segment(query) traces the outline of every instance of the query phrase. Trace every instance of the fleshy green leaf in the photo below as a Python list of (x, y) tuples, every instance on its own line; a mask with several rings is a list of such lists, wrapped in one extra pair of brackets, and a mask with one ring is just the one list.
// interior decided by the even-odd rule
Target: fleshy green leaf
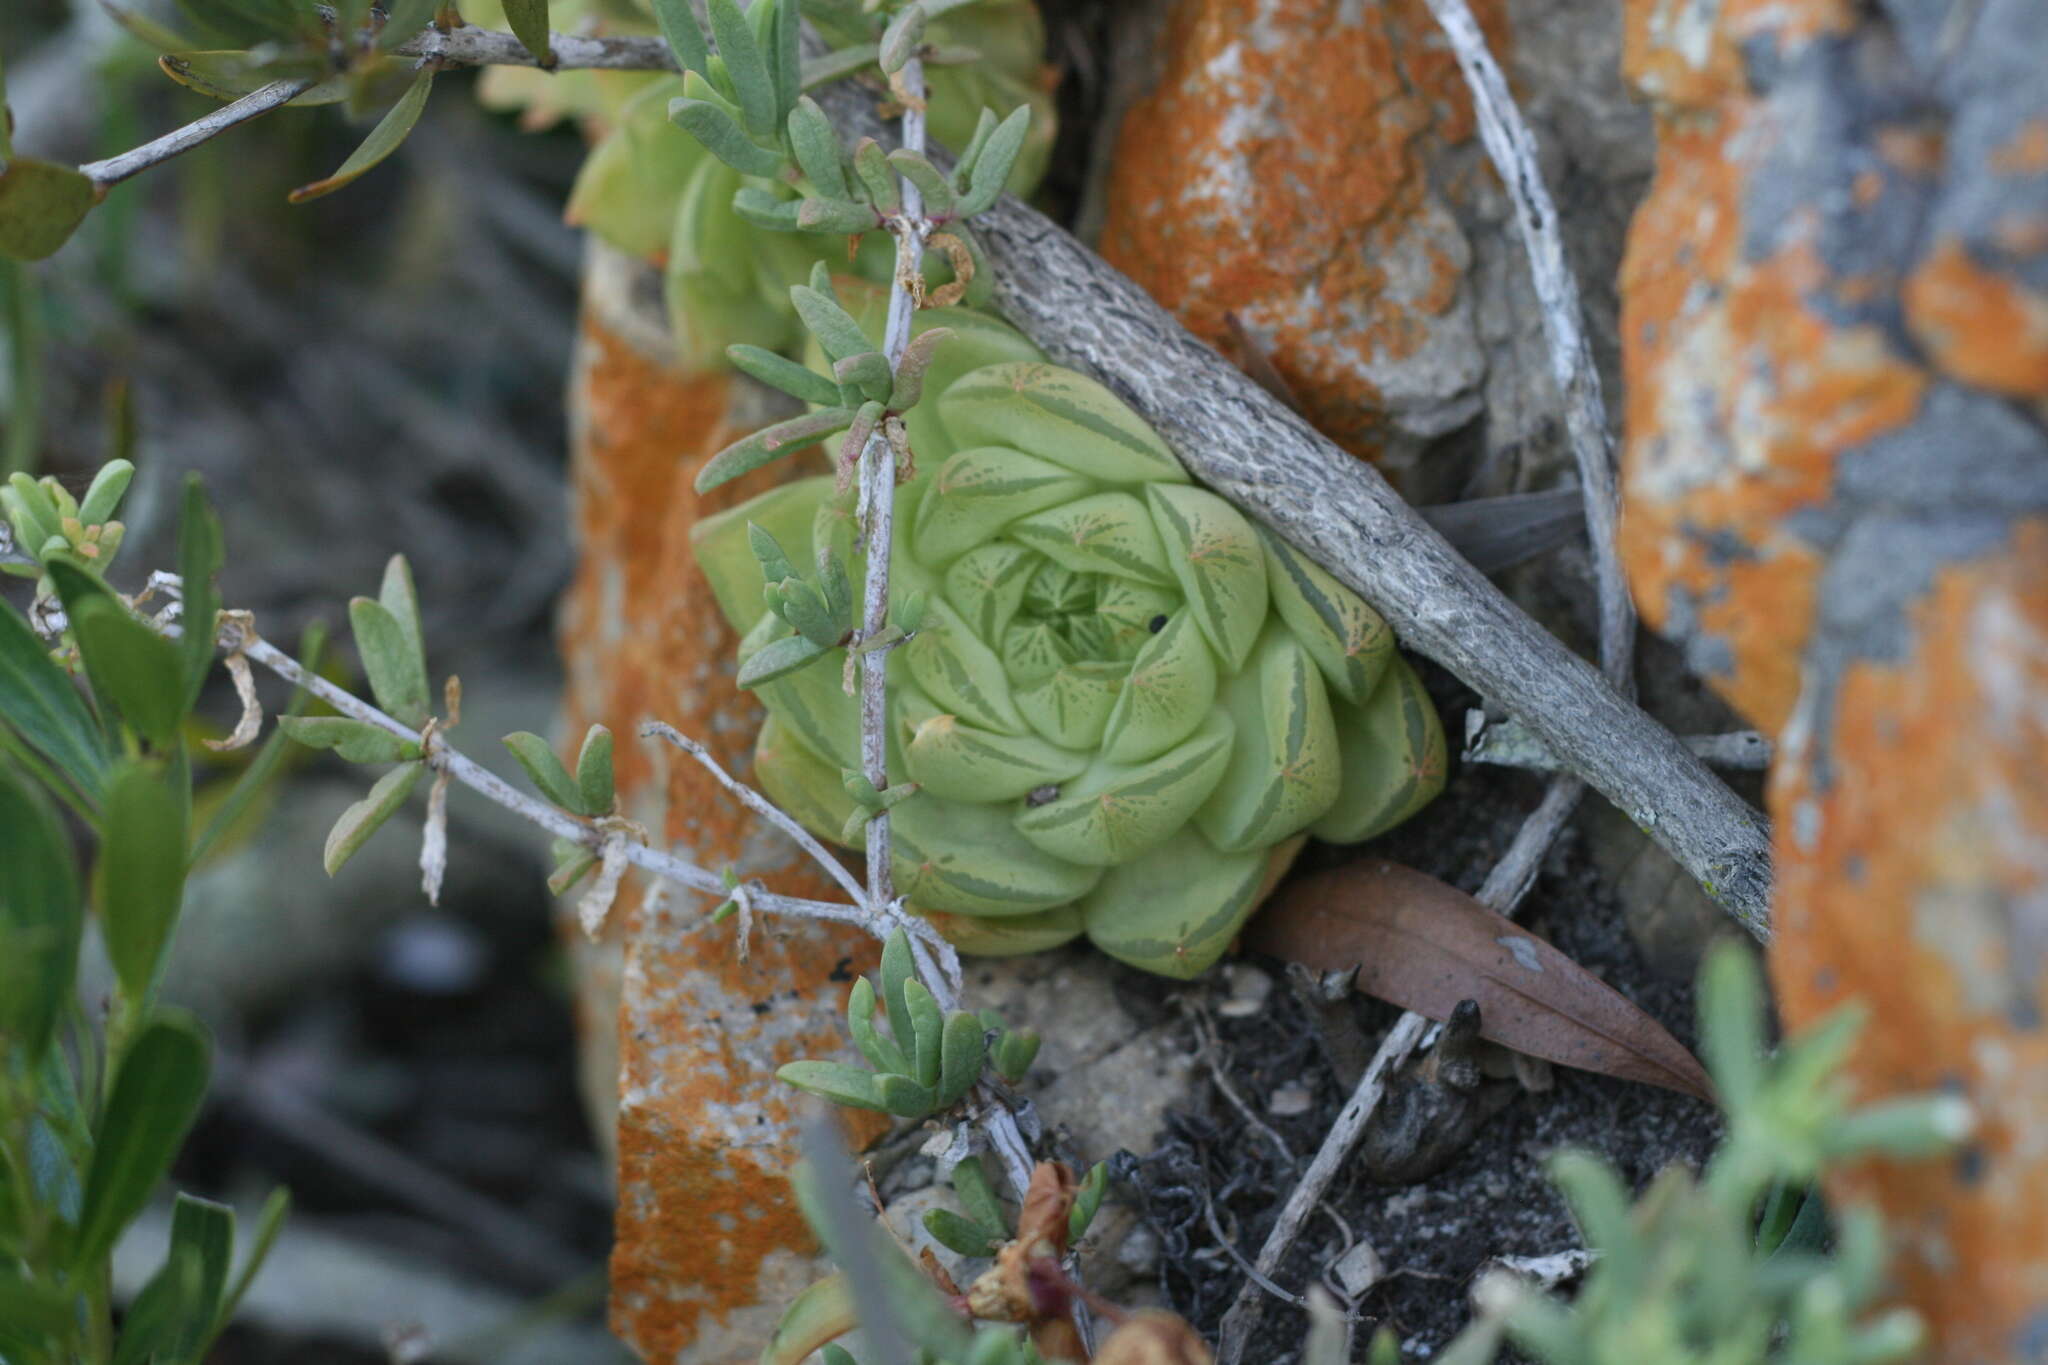
[(103, 523), (111, 519), (133, 478), (134, 464), (125, 458), (115, 458), (104, 464), (96, 474), (79, 504), (78, 515), (81, 522), (87, 526)]
[(584, 815), (581, 786), (571, 776), (548, 742), (536, 733), (521, 731), (505, 736), (502, 741), (517, 760), (537, 789), (553, 804)]
[(417, 123), (431, 93), (434, 71), (424, 69), (357, 148), (332, 175), (292, 190), (287, 198), (293, 205), (308, 202), (343, 188), (377, 166), (400, 147)]
[(676, 58), (679, 68), (686, 72), (707, 73), (709, 68), (709, 49), (690, 0), (650, 0), (660, 30)]
[(941, 1038), (939, 1075), (936, 1084), (938, 1105), (943, 1108), (950, 1107), (961, 1099), (979, 1078), (986, 1055), (985, 1031), (980, 1020), (969, 1012), (956, 1010), (946, 1016)]
[(929, 1115), (936, 1106), (935, 1096), (931, 1087), (907, 1076), (892, 1074), (885, 1074), (875, 1077), (875, 1089), (884, 1110), (901, 1118), (917, 1119)]
[(775, 640), (751, 655), (741, 666), (735, 680), (740, 689), (749, 690), (777, 680), (806, 667), (830, 649), (799, 633)]
[(885, 28), (878, 46), (879, 65), (885, 74), (893, 75), (902, 69), (916, 52), (924, 37), (927, 20), (926, 10), (919, 4), (912, 2), (898, 11)]
[(981, 148), (973, 166), (968, 190), (957, 205), (962, 217), (971, 217), (991, 207), (1000, 196), (1022, 149), (1029, 130), (1030, 108), (1028, 104), (1020, 104), (990, 134)]
[(885, 938), (880, 967), (882, 999), (894, 1037), (907, 1058), (916, 1058), (917, 1038), (905, 992), (907, 985), (918, 978), (907, 936), (903, 930), (895, 929)]
[(901, 212), (902, 204), (899, 185), (878, 142), (871, 138), (864, 138), (854, 147), (853, 164), (856, 176), (871, 202), (880, 213), (889, 215)]
[(202, 1269), (197, 1248), (172, 1244), (158, 1272), (142, 1287), (125, 1314), (110, 1365), (148, 1365), (152, 1361), (169, 1359), (168, 1348), (187, 1328), (198, 1324), (208, 1308), (201, 1303)]
[(1098, 1162), (1088, 1172), (1081, 1182), (1069, 1211), (1069, 1245), (1077, 1243), (1091, 1224), (1100, 1206), (1108, 1185), (1108, 1168), (1106, 1163)]
[(416, 729), (424, 723), (430, 707), (428, 678), (417, 638), (382, 601), (359, 596), (350, 601), (351, 628), (374, 696), (381, 708), (403, 724)]
[(26, 260), (40, 260), (53, 254), (68, 240), (97, 201), (94, 182), (73, 168), (17, 155), (0, 166), (0, 255)]
[(916, 1080), (931, 1088), (939, 1083), (942, 1059), (944, 1017), (929, 989), (920, 980), (912, 979), (904, 984), (904, 998), (910, 1014), (915, 1043), (913, 1054), (916, 1065)]
[(907, 1074), (913, 1069), (911, 1061), (891, 1036), (876, 1029), (873, 1022), (876, 998), (872, 983), (865, 977), (858, 978), (850, 991), (847, 1012), (850, 1036), (856, 1047), (877, 1071)]
[(845, 1106), (880, 1111), (886, 1108), (876, 1074), (838, 1063), (805, 1060), (786, 1064), (778, 1069), (777, 1076), (791, 1085)]
[(588, 730), (579, 752), (576, 776), (576, 784), (581, 800), (580, 813), (594, 817), (610, 814), (616, 803), (613, 758), (613, 738), (611, 732), (602, 725), (593, 724)]
[(328, 876), (332, 877), (348, 860), (402, 805), (424, 772), (425, 764), (416, 761), (403, 764), (382, 776), (366, 797), (350, 805), (337, 820), (326, 840), (323, 862)]
[(948, 1209), (936, 1208), (925, 1211), (922, 1219), (924, 1227), (937, 1241), (959, 1255), (978, 1258), (989, 1256), (1002, 1239), (981, 1225)]
[(953, 1169), (951, 1183), (969, 1218), (988, 1230), (1000, 1240), (1008, 1240), (1010, 1223), (979, 1159), (970, 1156)]
[(839, 406), (841, 399), (839, 389), (832, 381), (801, 364), (758, 346), (739, 344), (727, 348), (727, 357), (735, 367), (757, 380), (803, 401), (825, 407)]
[(853, 197), (846, 178), (843, 150), (830, 120), (813, 100), (803, 96), (787, 118), (786, 125), (799, 166), (819, 195), (830, 199), (847, 200)]
[(783, 163), (780, 154), (756, 144), (724, 108), (707, 100), (680, 97), (670, 102), (669, 110), (671, 119), (700, 142), (721, 161), (744, 174), (771, 177), (779, 174)]
[[(755, 136), (770, 136), (778, 127), (776, 90), (765, 53), (736, 0), (707, 0), (706, 8), (720, 57), (732, 82), (746, 127)], [(759, 5), (770, 0), (756, 0)]]
[(143, 1208), (180, 1146), (204, 1099), (209, 1069), (208, 1042), (198, 1023), (181, 1013), (162, 1013), (143, 1027), (122, 1059), (105, 1110), (98, 1125), (76, 1234), (70, 1246), (70, 1264), (76, 1268), (92, 1267), (108, 1254), (121, 1232)]
[(799, 202), (795, 218), (796, 226), (803, 231), (834, 234), (851, 234), (863, 232), (880, 226), (880, 217), (870, 206), (850, 200), (818, 197), (809, 197)]
[(705, 464), (695, 480), (695, 490), (702, 494), (806, 447), (817, 440), (843, 430), (853, 421), (854, 413), (843, 407), (829, 407), (767, 427), (723, 449)]
[(104, 802), (100, 852), (94, 875), (97, 905), (108, 952), (123, 993), (131, 1003), (144, 1001), (179, 913), (184, 889), (188, 839), (186, 807), (160, 774), (136, 762), (120, 769), (109, 784)]
[(931, 162), (922, 155), (908, 149), (898, 149), (888, 154), (887, 160), (892, 167), (922, 193), (926, 214), (936, 217), (949, 217), (955, 212), (955, 196), (950, 184)]

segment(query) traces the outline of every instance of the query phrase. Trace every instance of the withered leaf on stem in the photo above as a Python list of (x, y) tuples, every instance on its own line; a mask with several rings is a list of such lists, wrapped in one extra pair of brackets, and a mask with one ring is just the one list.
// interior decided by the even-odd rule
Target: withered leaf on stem
[(1712, 1101), (1711, 1083), (1697, 1059), (1656, 1021), (1548, 943), (1465, 894), (1426, 874), (1388, 860), (1368, 858), (1301, 880), (1279, 895), (1248, 927), (1244, 941), (1252, 948), (1323, 971), (1358, 969), (1358, 990), (1441, 1022), (1466, 998), (1479, 1002), (1484, 1038), (1551, 1062), (1651, 1084)]

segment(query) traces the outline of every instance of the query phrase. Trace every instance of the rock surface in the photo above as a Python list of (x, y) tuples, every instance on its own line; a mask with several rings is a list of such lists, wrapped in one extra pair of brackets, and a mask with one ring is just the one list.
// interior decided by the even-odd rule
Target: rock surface
[(2048, 1359), (2048, 859), (2048, 802), (2040, 778), (2048, 746), (2048, 253), (2048, 28), (2027, 0), (1688, 4), (1635, 0), (1627, 6), (1629, 75), (1658, 108), (1658, 178), (1632, 229), (1622, 287), (1627, 414), (1625, 553), (1644, 618), (1683, 643), (1694, 667), (1783, 744), (1769, 792), (1779, 870), (1773, 966), (1786, 1024), (1799, 1027), (1858, 997), (1874, 1016), (1853, 1068), (1866, 1096), (1940, 1088), (1967, 1097), (1980, 1131), (1954, 1161), (1846, 1172), (1836, 1193), (1876, 1198), (1898, 1230), (1896, 1270), (1908, 1299), (1931, 1319), (1941, 1361)]
[[(1442, 501), (1478, 487), (1499, 493), (1550, 481), (1567, 461), (1526, 265), (1502, 192), (1477, 143), (1466, 85), (1423, 0), (1157, 0), (1128, 7), (1120, 22), (1111, 113), (1120, 123), (1102, 181), (1101, 251), (1203, 338), (1243, 365), (1267, 362), (1317, 428), (1377, 464), (1412, 501)], [(1618, 81), (1619, 29), (1610, 7), (1588, 2), (1520, 7), (1495, 0), (1474, 7), (1528, 102), (1582, 276), (1611, 280), (1627, 212), (1647, 173), (1647, 124)], [(1612, 290), (1596, 287), (1591, 293), (1594, 341), (1612, 356)]]

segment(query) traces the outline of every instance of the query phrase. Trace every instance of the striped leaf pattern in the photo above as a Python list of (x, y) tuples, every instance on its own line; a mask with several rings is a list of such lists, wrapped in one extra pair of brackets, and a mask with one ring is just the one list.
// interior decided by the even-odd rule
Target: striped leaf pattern
[[(1174, 977), (1197, 975), (1221, 955), (1307, 836), (1356, 843), (1407, 819), (1443, 786), (1446, 744), (1434, 710), (1380, 615), (1310, 560), (1189, 479), (1167, 445), (1100, 383), (1029, 356), (1029, 343), (979, 313), (931, 308), (916, 326), (954, 328), (979, 363), (961, 369), (953, 341), (940, 345), (911, 425), (920, 475), (898, 491), (894, 591), (925, 590), (930, 601), (911, 640), (882, 657), (889, 672), (891, 774), (919, 788), (891, 811), (897, 887), (966, 952), (1032, 953), (1082, 935), (1124, 962)], [(845, 651), (836, 649), (755, 689), (768, 712), (756, 753), (757, 779), (775, 800), (821, 837), (838, 840), (856, 810), (839, 779), (858, 754), (857, 702), (843, 687)], [(764, 606), (747, 525), (761, 522), (796, 559), (806, 525), (847, 556), (847, 500), (823, 477), (785, 486), (699, 525), (694, 545), (724, 611), (745, 634), (741, 663), (789, 636), (791, 628)]]

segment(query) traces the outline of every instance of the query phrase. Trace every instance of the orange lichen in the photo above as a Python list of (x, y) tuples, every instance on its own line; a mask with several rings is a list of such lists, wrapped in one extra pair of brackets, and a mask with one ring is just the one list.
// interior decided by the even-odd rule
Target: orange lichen
[[(1826, 732), (1787, 754), (1771, 784), (1779, 870), (1773, 970), (1787, 1024), (1805, 1024), (1854, 999), (1872, 1012), (1854, 1067), (1868, 1097), (1939, 1090), (1963, 1096), (1976, 1110), (1978, 1130), (1955, 1161), (1865, 1164), (1836, 1178), (1835, 1196), (1880, 1202), (1895, 1226), (1893, 1267), (1906, 1299), (1930, 1318), (1942, 1361), (2017, 1359), (2019, 1334), (2048, 1304), (2048, 960), (2041, 937), (2048, 873), (2043, 831), (2048, 831), (2048, 707), (2048, 522), (2035, 519), (1984, 559), (1945, 568), (1912, 614), (1914, 649), (1897, 664), (1856, 663), (1844, 671)], [(1809, 754), (1825, 744), (1829, 778), (1820, 782)]]
[[(1777, 868), (1772, 964), (1785, 1024), (1803, 1028), (1851, 999), (1867, 1005), (1872, 1020), (1850, 1071), (1866, 1099), (1945, 1088), (1970, 1100), (1982, 1127), (1954, 1161), (1864, 1164), (1834, 1180), (1834, 1195), (1875, 1203), (1891, 1220), (1901, 1296), (1930, 1319), (1940, 1362), (2032, 1358), (2048, 1300), (2048, 958), (2048, 789), (2040, 781), (2048, 740), (2048, 523), (2016, 507), (2007, 539), (1973, 559), (1883, 566), (1905, 583), (1923, 566), (1931, 585), (1911, 599), (1879, 608), (1884, 588), (1846, 569), (1829, 528), (1870, 508), (1842, 491), (1847, 463), (1918, 420), (1937, 381), (1957, 381), (2038, 401), (2048, 386), (2048, 307), (1953, 240), (1938, 241), (1913, 269), (1849, 252), (1853, 273), (1827, 259), (1820, 204), (1788, 204), (1786, 143), (1811, 134), (1813, 110), (1788, 111), (1742, 77), (1738, 55), (1753, 43), (1774, 45), (1780, 68), (1814, 37), (1878, 21), (1837, 0), (1731, 0), (1719, 10), (1675, 0), (1629, 0), (1630, 72), (1645, 91), (1660, 97), (1658, 176), (1632, 227), (1622, 281), (1624, 373), (1628, 391), (1623, 552), (1646, 620), (1681, 633), (1719, 673), (1712, 683), (1783, 743), (1770, 788)], [(1882, 214), (1891, 177), (1924, 182), (1945, 170), (1940, 131), (1908, 122), (1871, 132), (1878, 163), (1851, 184), (1850, 209)], [(1857, 656), (1847, 627), (1816, 650), (1814, 625), (1839, 592), (1861, 613), (1898, 610), (1904, 655)], [(2048, 236), (2014, 216), (1994, 223), (1990, 245), (2019, 257), (2048, 248)], [(2032, 171), (2043, 134), (2023, 130), (2000, 154), (2013, 171)], [(1885, 302), (1898, 297), (1922, 352), (1910, 352), (1888, 334)]]
[[(610, 951), (577, 945), (588, 1077), (594, 1091), (615, 1075), (620, 1088), (596, 1099), (603, 1115), (616, 1100), (620, 1198), (613, 1268), (615, 1330), (650, 1359), (750, 1359), (763, 1325), (735, 1315), (800, 1288), (813, 1244), (784, 1184), (795, 1154), (793, 1092), (772, 1077), (775, 1064), (799, 1056), (832, 1056), (845, 1046), (838, 1016), (848, 975), (873, 963), (871, 940), (841, 925), (756, 924), (742, 961), (735, 924), (708, 925), (702, 898), (676, 891), (671, 909), (650, 915), (629, 890), (609, 931)], [(762, 875), (775, 891), (830, 899), (838, 893), (824, 875), (762, 839), (758, 824), (696, 764), (637, 739), (639, 722), (656, 717), (701, 740), (727, 769), (745, 775), (761, 712), (731, 681), (737, 642), (700, 577), (687, 543), (694, 522), (802, 471), (802, 460), (787, 461), (704, 496), (691, 483), (705, 459), (760, 419), (743, 384), (722, 374), (682, 374), (590, 315), (576, 377), (579, 416), (573, 472), (579, 566), (561, 614), (568, 729), (602, 720), (619, 736), (616, 767), (622, 806), (700, 865)]]
[[(1465, 271), (1463, 238), (1430, 196), (1425, 164), (1429, 148), (1468, 140), (1474, 127), (1466, 85), (1422, 0), (1352, 8), (1327, 0), (1180, 0), (1167, 17), (1163, 74), (1154, 89), (1125, 116), (1118, 138), (1101, 249), (1198, 335), (1240, 363), (1246, 362), (1227, 316), (1235, 314), (1318, 427), (1354, 453), (1377, 456), (1386, 440), (1385, 404), (1374, 374), (1416, 356), (1459, 294)], [(1504, 5), (1477, 5), (1497, 54), (1505, 51)]]
[(2048, 296), (2030, 289), (2017, 279), (1984, 267), (1959, 241), (1940, 241), (1906, 283), (1903, 294), (1909, 327), (1944, 371), (1966, 382), (2014, 396), (2037, 397), (2048, 393)]

